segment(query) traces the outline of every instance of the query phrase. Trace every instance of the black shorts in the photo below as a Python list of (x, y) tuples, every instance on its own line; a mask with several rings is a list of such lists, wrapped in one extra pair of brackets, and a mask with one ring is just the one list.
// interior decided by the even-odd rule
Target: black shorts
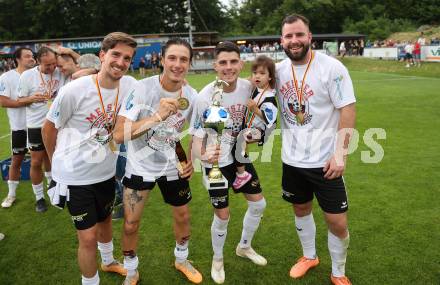
[(68, 209), (77, 230), (84, 230), (92, 227), (97, 223), (103, 222), (112, 213), (115, 196), (115, 178), (113, 177), (105, 181), (94, 184), (78, 186), (79, 185), (69, 185), (70, 199), (67, 203)]
[(343, 178), (341, 177), (331, 180), (325, 179), (324, 176), (323, 168), (298, 168), (283, 163), (282, 184), (283, 193), (282, 194), (283, 199), (294, 204), (303, 204), (313, 200), (313, 195), (314, 193), (323, 212), (336, 214), (346, 212), (348, 209), (348, 201)]
[(26, 130), (17, 130), (11, 132), (11, 138), (12, 154), (15, 155), (22, 155), (26, 154), (28, 150), (27, 147), (27, 134)]
[(41, 128), (28, 128), (28, 135), (29, 149), (32, 151), (44, 151), (45, 149), (42, 138)]
[(168, 181), (165, 176), (160, 177), (153, 182), (145, 182), (141, 176), (131, 175), (131, 177), (129, 178), (125, 176), (122, 182), (125, 187), (135, 190), (140, 191), (152, 190), (157, 182), (158, 185), (165, 203), (169, 204), (176, 207), (186, 205), (191, 201), (192, 197), (191, 191), (188, 180), (180, 178), (176, 180)]
[[(223, 175), (228, 181), (229, 188), (222, 189), (208, 190), (210, 196), (211, 202), (214, 208), (219, 209), (228, 207), (228, 189), (231, 188), (234, 181), (236, 177), (237, 168), (234, 162), (231, 164), (220, 168)], [(262, 190), (257, 173), (252, 163), (244, 163), (245, 170), (251, 174), (252, 174), (252, 179), (239, 189), (234, 191), (237, 193), (254, 194), (258, 194), (262, 192)], [(205, 168), (206, 175), (208, 174), (211, 168)]]

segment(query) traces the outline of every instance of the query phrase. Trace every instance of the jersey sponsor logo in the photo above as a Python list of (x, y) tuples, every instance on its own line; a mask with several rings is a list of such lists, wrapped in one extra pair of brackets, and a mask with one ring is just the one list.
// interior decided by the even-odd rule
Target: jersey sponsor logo
[(218, 206), (219, 203), (226, 203), (227, 196), (222, 196), (218, 197), (211, 197), (211, 202), (214, 206)]
[(334, 80), (334, 81), (336, 84), (337, 90), (336, 90), (338, 97), (339, 100), (343, 100), (343, 96), (341, 88), (341, 84), (343, 79), (343, 75), (341, 75), (337, 77)]
[(71, 216), (72, 221), (75, 222), (83, 222), (84, 220), (84, 216), (85, 218), (88, 214), (89, 213), (86, 213), (78, 215), (74, 216)]
[(126, 107), (125, 105), (126, 110), (129, 110), (133, 108), (134, 104), (133, 105), (134, 93), (134, 89), (130, 94), (128, 98), (127, 97)]
[(348, 206), (347, 202), (345, 201), (343, 201), (341, 207), (341, 209), (347, 208)]
[(264, 112), (269, 122), (272, 122), (274, 118), (273, 112), (270, 108), (266, 107), (264, 110)]
[[(298, 100), (298, 95), (296, 94), (296, 90), (293, 85), (293, 81), (289, 80), (280, 87), (281, 106), (282, 114), (289, 124), (296, 125), (300, 125), (296, 116), (301, 110), (304, 114), (304, 120), (302, 124), (303, 125), (309, 124), (311, 121), (313, 116), (310, 112), (309, 102), (309, 98), (313, 96), (314, 93), (310, 86), (306, 82), (303, 92), (304, 92), (303, 103), (304, 105), (300, 106), (300, 102)], [(301, 82), (299, 85), (301, 86)]]
[(282, 192), (283, 196), (288, 197), (292, 197), (295, 195), (292, 193), (288, 192), (284, 190), (282, 190)]
[(186, 195), (188, 196), (188, 199), (191, 195), (190, 193), (190, 189), (189, 187), (184, 189), (183, 189), (178, 192), (178, 195), (182, 197)]

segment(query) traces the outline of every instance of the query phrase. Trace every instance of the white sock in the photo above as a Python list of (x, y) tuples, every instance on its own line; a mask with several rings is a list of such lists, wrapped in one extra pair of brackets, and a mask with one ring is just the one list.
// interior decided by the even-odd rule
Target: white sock
[(345, 239), (341, 239), (329, 231), (328, 232), (328, 246), (332, 262), (332, 275), (335, 277), (340, 277), (345, 276), (345, 266), (347, 254), (347, 250), (349, 245), (349, 233)]
[(19, 184), (19, 181), (16, 181), (8, 180), (8, 190), (9, 188), (8, 196), (11, 197), (16, 197), (16, 190)]
[(51, 183), (52, 179), (51, 171), (47, 171), (49, 172), (44, 172), (45, 178), (46, 176), (47, 185), (49, 185)]
[(266, 202), (264, 198), (256, 202), (248, 201), (248, 208), (245, 214), (243, 221), (243, 228), (240, 242), (239, 246), (242, 248), (247, 248), (251, 247), (251, 244), (254, 234), (258, 228), (266, 206)]
[(136, 272), (139, 262), (138, 257), (136, 256), (132, 257), (128, 256), (124, 256), (124, 268), (127, 269), (127, 276), (133, 276), (137, 273)]
[(225, 242), (227, 234), (227, 228), (229, 220), (223, 220), (218, 217), (214, 214), (214, 217), (211, 228), (211, 235), (213, 252), (214, 252), (213, 258), (218, 259), (222, 259), (223, 257), (223, 249)]
[(311, 214), (301, 217), (295, 216), (295, 224), (296, 228), (303, 250), (303, 256), (309, 259), (313, 259), (316, 258), (315, 238), (316, 234), (316, 228), (312, 212)]
[(98, 273), (98, 270), (95, 275), (96, 276), (94, 276), (90, 278), (89, 278), (82, 276), (82, 285), (99, 285), (100, 281)]
[(113, 256), (113, 244), (112, 239), (111, 241), (106, 243), (102, 243), (98, 242), (98, 249), (100, 253), (102, 262), (104, 265), (108, 265), (114, 262), (115, 260)]
[(37, 201), (43, 198), (44, 198), (43, 186), (43, 182), (39, 183), (41, 184), (36, 185), (32, 184), (33, 191), (35, 195)]
[(188, 245), (189, 245), (189, 241), (187, 241), (183, 244), (182, 245), (176, 242), (176, 245), (174, 250), (174, 254), (176, 258), (176, 262), (181, 263), (185, 262), (186, 261), (189, 254)]

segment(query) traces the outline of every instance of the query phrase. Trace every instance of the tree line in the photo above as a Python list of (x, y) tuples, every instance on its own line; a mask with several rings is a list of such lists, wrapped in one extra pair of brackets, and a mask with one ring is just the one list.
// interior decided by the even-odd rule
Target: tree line
[[(399, 1), (389, 0), (243, 0), (240, 6), (237, 0), (232, 0), (230, 6), (226, 7), (218, 0), (191, 0), (192, 21), (195, 31), (218, 31), (222, 36), (241, 35), (266, 35), (279, 34), (281, 22), (285, 15), (293, 13), (301, 13), (311, 20), (312, 33), (328, 33), (351, 32), (366, 34), (371, 40), (383, 39), (393, 32), (413, 30), (422, 25), (438, 25), (440, 20), (440, 0), (403, 0)], [(96, 36), (101, 36), (113, 31), (122, 31), (132, 34), (187, 32), (187, 9), (183, 1), (167, 0), (122, 0), (118, 1), (96, 0), (0, 0), (0, 41), (15, 40)]]

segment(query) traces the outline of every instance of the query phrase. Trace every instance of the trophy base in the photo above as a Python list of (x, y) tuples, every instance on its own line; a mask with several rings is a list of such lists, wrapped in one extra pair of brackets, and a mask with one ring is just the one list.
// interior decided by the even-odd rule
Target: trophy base
[(228, 182), (226, 178), (225, 177), (219, 178), (221, 179), (210, 180), (208, 176), (205, 173), (202, 178), (204, 187), (208, 190), (210, 190), (223, 189), (228, 188)]

